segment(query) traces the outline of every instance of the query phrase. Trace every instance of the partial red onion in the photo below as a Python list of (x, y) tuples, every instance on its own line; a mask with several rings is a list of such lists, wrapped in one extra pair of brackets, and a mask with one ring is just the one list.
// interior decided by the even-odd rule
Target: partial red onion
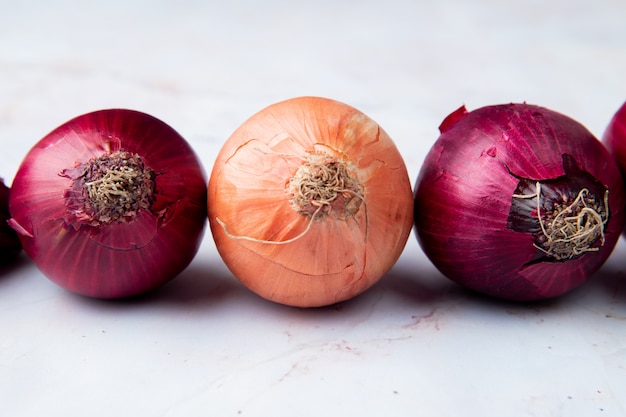
[[(610, 121), (608, 126), (603, 136), (603, 141), (616, 160), (624, 178), (626, 179), (626, 101), (615, 114)], [(623, 233), (626, 237), (626, 226)]]
[(7, 221), (10, 217), (8, 207), (8, 202), (10, 193), (10, 189), (5, 185), (3, 180), (0, 177), (0, 265), (14, 259), (21, 249), (21, 244), (15, 231), (8, 225)]
[(428, 154), (418, 177), (415, 189), (415, 220), (418, 239), (427, 256), (445, 276), (471, 289), (500, 298), (523, 301), (556, 297), (580, 285), (598, 270), (613, 250), (624, 224), (624, 186), (617, 166), (604, 146), (584, 126), (568, 117), (541, 107), (525, 104), (509, 104), (484, 107), (468, 113), (463, 106), (442, 122), (440, 136)]
[(75, 293), (98, 298), (117, 298), (135, 295), (154, 288), (173, 278), (185, 268), (197, 253), (206, 226), (206, 176), (197, 157), (186, 141), (167, 124), (147, 114), (126, 109), (111, 109), (93, 112), (75, 118), (55, 129), (35, 145), (26, 156), (15, 177), (10, 198), (11, 225), (19, 234), (26, 253), (46, 276), (59, 285)]
[(626, 101), (618, 110), (611, 119), (607, 128), (604, 134), (603, 139), (609, 150), (615, 157), (620, 167), (625, 174), (626, 172)]

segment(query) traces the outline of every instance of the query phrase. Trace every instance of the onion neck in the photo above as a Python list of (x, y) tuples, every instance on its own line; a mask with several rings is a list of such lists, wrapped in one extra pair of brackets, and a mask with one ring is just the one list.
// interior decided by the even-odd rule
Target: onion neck
[(358, 212), (363, 201), (363, 188), (359, 180), (351, 171), (348, 163), (338, 158), (325, 154), (314, 153), (308, 156), (289, 181), (286, 190), (291, 196), (291, 205), (293, 209), (301, 214), (311, 218), (322, 219), (328, 216), (339, 219), (344, 219), (354, 215)]
[(544, 261), (566, 261), (578, 258), (589, 252), (596, 252), (605, 242), (604, 230), (609, 218), (608, 190), (592, 176), (579, 168), (571, 156), (565, 154), (563, 158), (566, 175), (557, 178), (543, 181), (521, 178), (513, 195), (508, 221), (508, 227), (514, 231), (532, 233), (534, 244), (538, 251), (533, 262)]
[(154, 172), (146, 166), (139, 156), (126, 151), (121, 150), (112, 153), (108, 153), (83, 163), (72, 169), (65, 170), (60, 174), (72, 179), (72, 184), (65, 194), (66, 205), (68, 212), (81, 222), (94, 226), (112, 223), (131, 222), (141, 210), (149, 209), (154, 201), (155, 191)]

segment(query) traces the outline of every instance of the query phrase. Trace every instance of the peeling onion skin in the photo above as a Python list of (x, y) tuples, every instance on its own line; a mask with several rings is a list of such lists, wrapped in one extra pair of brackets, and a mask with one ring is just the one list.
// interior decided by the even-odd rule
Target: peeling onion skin
[[(382, 278), (398, 259), (406, 243), (413, 224), (413, 196), (406, 166), (395, 145), (387, 134), (372, 119), (350, 106), (330, 99), (315, 97), (298, 97), (270, 105), (247, 120), (226, 141), (218, 156), (209, 181), (208, 208), (209, 222), (218, 251), (231, 272), (249, 289), (263, 298), (281, 304), (298, 307), (321, 307), (350, 299), (363, 292)], [(342, 163), (355, 182), (346, 182), (345, 187), (357, 190), (341, 193), (347, 204), (333, 202), (326, 206), (330, 214), (310, 216), (316, 206), (306, 208), (309, 215), (296, 211), (291, 185), (307, 160), (319, 157)]]
[[(603, 141), (615, 159), (622, 173), (623, 178), (626, 179), (626, 101), (617, 111), (610, 121), (608, 126), (603, 135)], [(626, 226), (623, 233), (626, 237)]]
[(8, 204), (10, 190), (4, 183), (3, 179), (0, 178), (0, 265), (11, 262), (21, 250), (21, 244), (16, 232), (7, 224), (8, 219), (10, 218)]
[[(178, 275), (194, 258), (206, 228), (206, 175), (196, 155), (184, 139), (167, 124), (147, 114), (128, 109), (106, 109), (78, 116), (55, 129), (38, 142), (27, 154), (14, 179), (10, 200), (11, 224), (18, 232), (25, 251), (45, 276), (60, 286), (74, 293), (96, 298), (113, 299), (137, 295), (157, 287)], [(152, 170), (154, 193), (149, 207), (138, 210), (123, 221), (85, 220), (88, 216), (67, 205), (74, 182), (85, 163), (114, 155), (118, 150), (136, 154)]]
[[(624, 224), (624, 187), (618, 168), (606, 149), (584, 126), (568, 117), (541, 107), (525, 104), (506, 104), (484, 107), (467, 113), (464, 106), (451, 114), (440, 126), (441, 134), (428, 154), (418, 176), (415, 188), (415, 228), (419, 243), (430, 260), (448, 278), (470, 289), (499, 298), (520, 301), (529, 301), (557, 297), (579, 286), (599, 269), (613, 250)], [(580, 188), (584, 185), (598, 193), (598, 206), (603, 210), (602, 195), (608, 196), (609, 215), (600, 215), (604, 221), (604, 245), (598, 238), (588, 251), (572, 258), (556, 260), (537, 248), (539, 226), (531, 233), (528, 229), (533, 222), (538, 226), (537, 213), (544, 213), (532, 194), (536, 184), (543, 184), (546, 190), (552, 185)], [(528, 206), (526, 214), (515, 210), (522, 203)], [(520, 183), (530, 190), (518, 195)], [(608, 194), (597, 190), (608, 190)]]

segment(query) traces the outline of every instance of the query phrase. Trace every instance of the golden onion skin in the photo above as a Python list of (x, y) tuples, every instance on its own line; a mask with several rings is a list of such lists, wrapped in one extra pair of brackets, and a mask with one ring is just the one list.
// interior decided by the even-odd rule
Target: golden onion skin
[[(349, 299), (363, 292), (383, 277), (396, 262), (404, 248), (413, 225), (413, 199), (410, 182), (405, 164), (393, 141), (372, 119), (353, 107), (330, 99), (315, 97), (299, 97), (273, 104), (250, 117), (225, 142), (216, 160), (208, 185), (208, 218), (218, 251), (231, 272), (248, 288), (263, 298), (282, 304), (301, 307), (325, 306)], [(321, 164), (341, 171), (345, 178), (336, 181), (337, 198), (331, 202), (313, 200), (308, 208), (303, 208), (306, 198), (297, 199), (294, 195), (300, 187), (300, 174), (305, 170), (307, 178), (317, 178), (308, 169), (307, 163), (315, 169)]]

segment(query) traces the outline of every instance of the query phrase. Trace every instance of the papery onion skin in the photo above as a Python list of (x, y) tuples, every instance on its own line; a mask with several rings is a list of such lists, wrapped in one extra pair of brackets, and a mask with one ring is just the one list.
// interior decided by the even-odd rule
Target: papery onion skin
[(21, 244), (16, 232), (9, 226), (7, 222), (10, 218), (8, 205), (10, 190), (4, 183), (3, 179), (0, 178), (0, 265), (9, 262), (14, 259), (21, 250)]
[[(187, 142), (169, 125), (145, 113), (126, 109), (107, 109), (81, 115), (56, 128), (37, 143), (27, 154), (14, 179), (10, 200), (11, 225), (17, 230), (26, 253), (47, 277), (65, 289), (85, 296), (107, 299), (135, 296), (157, 287), (179, 274), (191, 261), (197, 252), (206, 227), (206, 176), (199, 160)], [(86, 165), (123, 151), (136, 155), (152, 170), (154, 191), (149, 207), (137, 209), (121, 221), (94, 220), (87, 214), (79, 210), (75, 200), (68, 199), (78, 191), (74, 187)]]
[[(584, 126), (568, 117), (542, 107), (526, 104), (507, 104), (483, 107), (468, 113), (463, 106), (442, 122), (441, 134), (426, 157), (415, 186), (415, 228), (420, 245), (433, 264), (447, 277), (466, 287), (499, 298), (521, 301), (528, 301), (557, 297), (579, 286), (599, 269), (613, 250), (624, 223), (624, 187), (618, 168), (606, 149)], [(608, 220), (604, 226), (604, 243), (598, 238), (587, 253), (559, 261), (547, 255), (535, 246), (539, 241), (537, 233), (526, 230), (533, 222), (539, 223), (535, 216), (544, 212), (531, 209), (536, 200), (531, 191), (524, 191), (525, 195), (514, 196), (520, 184), (535, 190), (535, 184), (543, 184), (547, 188), (556, 183), (569, 187), (587, 185), (598, 192), (598, 207), (603, 211), (602, 195), (608, 196), (609, 215), (599, 217)], [(528, 217), (525, 221), (515, 209), (523, 201), (527, 201)]]
[[(626, 101), (618, 110), (611, 119), (608, 126), (603, 135), (603, 141), (615, 159), (622, 173), (624, 179), (626, 179)], [(626, 227), (625, 225), (624, 234), (626, 237)]]
[[(413, 225), (413, 201), (410, 180), (403, 160), (391, 139), (373, 120), (349, 105), (322, 97), (298, 97), (271, 105), (255, 114), (241, 125), (224, 144), (217, 158), (209, 181), (208, 208), (209, 222), (218, 251), (233, 274), (248, 288), (265, 299), (286, 305), (300, 307), (320, 307), (350, 299), (372, 286), (395, 264), (405, 245)], [(350, 178), (343, 185), (351, 190), (342, 193), (342, 199), (325, 206), (330, 215), (316, 214), (316, 204), (307, 205), (306, 198), (296, 200), (294, 183), (308, 163), (314, 165), (319, 160), (337, 164), (348, 171)], [(300, 204), (305, 206), (300, 213), (294, 208)]]

